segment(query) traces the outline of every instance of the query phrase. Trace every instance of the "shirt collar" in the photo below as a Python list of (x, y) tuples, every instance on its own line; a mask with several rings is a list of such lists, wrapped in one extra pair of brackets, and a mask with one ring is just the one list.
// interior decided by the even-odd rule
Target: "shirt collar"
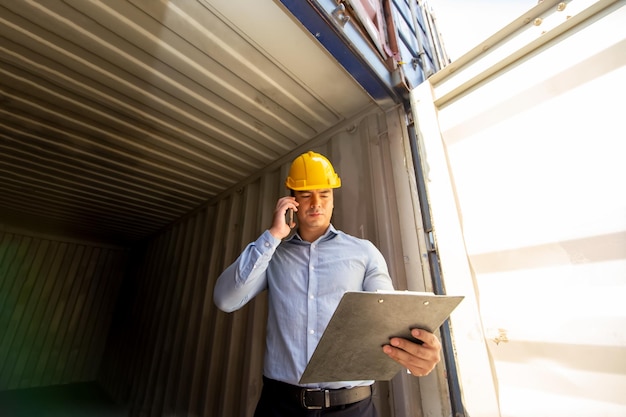
[[(321, 241), (320, 242), (329, 240), (335, 237), (338, 233), (338, 232), (331, 223), (328, 228), (324, 234), (317, 239), (317, 241)], [(286, 241), (297, 240), (303, 242), (304, 242), (297, 231), (292, 235), (292, 236), (286, 239)]]

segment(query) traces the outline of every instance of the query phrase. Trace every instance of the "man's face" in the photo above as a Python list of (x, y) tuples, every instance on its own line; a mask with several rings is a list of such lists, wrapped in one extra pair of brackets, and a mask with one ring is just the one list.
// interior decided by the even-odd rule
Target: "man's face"
[(306, 230), (313, 230), (317, 229), (326, 230), (330, 223), (334, 206), (333, 194), (333, 190), (329, 188), (327, 189), (322, 189), (302, 191), (295, 191), (294, 193), (296, 200), (299, 204), (297, 214), (299, 228)]

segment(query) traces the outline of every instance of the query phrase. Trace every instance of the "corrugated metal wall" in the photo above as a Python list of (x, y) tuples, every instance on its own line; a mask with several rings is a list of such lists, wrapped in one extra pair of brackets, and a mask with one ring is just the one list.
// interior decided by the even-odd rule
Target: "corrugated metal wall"
[[(235, 314), (226, 314), (217, 310), (212, 301), (213, 286), (218, 275), (239, 254), (243, 247), (269, 226), (276, 200), (286, 193), (283, 183), (288, 167), (288, 161), (234, 189), (209, 205), (184, 219), (155, 238), (139, 253), (132, 254), (133, 264), (121, 292), (123, 299), (115, 317), (99, 380), (118, 401), (130, 403), (133, 416), (187, 415), (192, 416), (251, 416), (260, 393), (266, 307), (264, 293)], [(386, 257), (397, 288), (425, 287), (419, 250), (409, 254), (398, 219), (398, 184), (406, 188), (413, 168), (398, 165), (398, 152), (405, 152), (403, 133), (397, 127), (402, 124), (403, 111), (399, 108), (387, 113), (371, 114), (343, 130), (333, 132), (312, 142), (311, 148), (328, 156), (341, 176), (344, 186), (336, 192), (333, 223), (341, 230), (374, 241)], [(419, 399), (420, 383), (404, 384), (404, 375), (399, 375), (397, 382), (378, 384), (377, 399), (382, 416), (390, 415), (394, 388), (409, 398), (395, 408), (416, 408), (409, 413), (395, 415), (421, 415), (420, 405), (410, 403)], [(441, 372), (423, 381), (429, 388), (442, 389)], [(416, 237), (414, 223), (403, 230)], [(437, 392), (438, 401), (446, 396)], [(407, 270), (412, 276), (407, 281)]]
[(31, 1), (0, 0), (0, 222), (11, 216), (9, 224), (32, 228), (53, 227), (124, 246), (151, 236), (213, 197), (267, 166), (320, 133), (374, 104), (365, 91), (276, 1), (181, 0), (167, 1), (136, 0), (116, 1), (51, 0)]
[(45, 237), (3, 230), (0, 234), (0, 390), (63, 384), (95, 380), (99, 368), (118, 291), (125, 267), (127, 253), (123, 249), (53, 237)]

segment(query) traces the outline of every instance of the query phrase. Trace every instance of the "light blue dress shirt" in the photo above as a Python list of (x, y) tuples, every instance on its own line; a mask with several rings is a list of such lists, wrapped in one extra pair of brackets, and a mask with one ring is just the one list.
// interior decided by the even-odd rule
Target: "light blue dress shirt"
[[(268, 317), (264, 366), (264, 376), (296, 386), (343, 294), (347, 291), (362, 291), (393, 290), (393, 286), (384, 257), (371, 242), (348, 235), (330, 226), (325, 234), (312, 243), (303, 241), (297, 233), (282, 242), (266, 230), (255, 242), (249, 244), (234, 263), (227, 268), (219, 277), (214, 290), (214, 301), (221, 310), (231, 312), (240, 308), (263, 290), (268, 289)], [(372, 384), (374, 381), (345, 381), (320, 384), (310, 384), (308, 387), (339, 388)]]

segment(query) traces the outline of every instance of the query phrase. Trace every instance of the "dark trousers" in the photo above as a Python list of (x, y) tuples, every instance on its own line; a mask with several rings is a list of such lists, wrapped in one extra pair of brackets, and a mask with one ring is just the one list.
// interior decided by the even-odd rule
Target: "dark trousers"
[(307, 410), (287, 395), (280, 389), (280, 385), (275, 382), (264, 378), (264, 383), (261, 395), (255, 411), (254, 417), (316, 417), (321, 416), (344, 417), (376, 417), (378, 416), (371, 397), (355, 403), (319, 410)]

